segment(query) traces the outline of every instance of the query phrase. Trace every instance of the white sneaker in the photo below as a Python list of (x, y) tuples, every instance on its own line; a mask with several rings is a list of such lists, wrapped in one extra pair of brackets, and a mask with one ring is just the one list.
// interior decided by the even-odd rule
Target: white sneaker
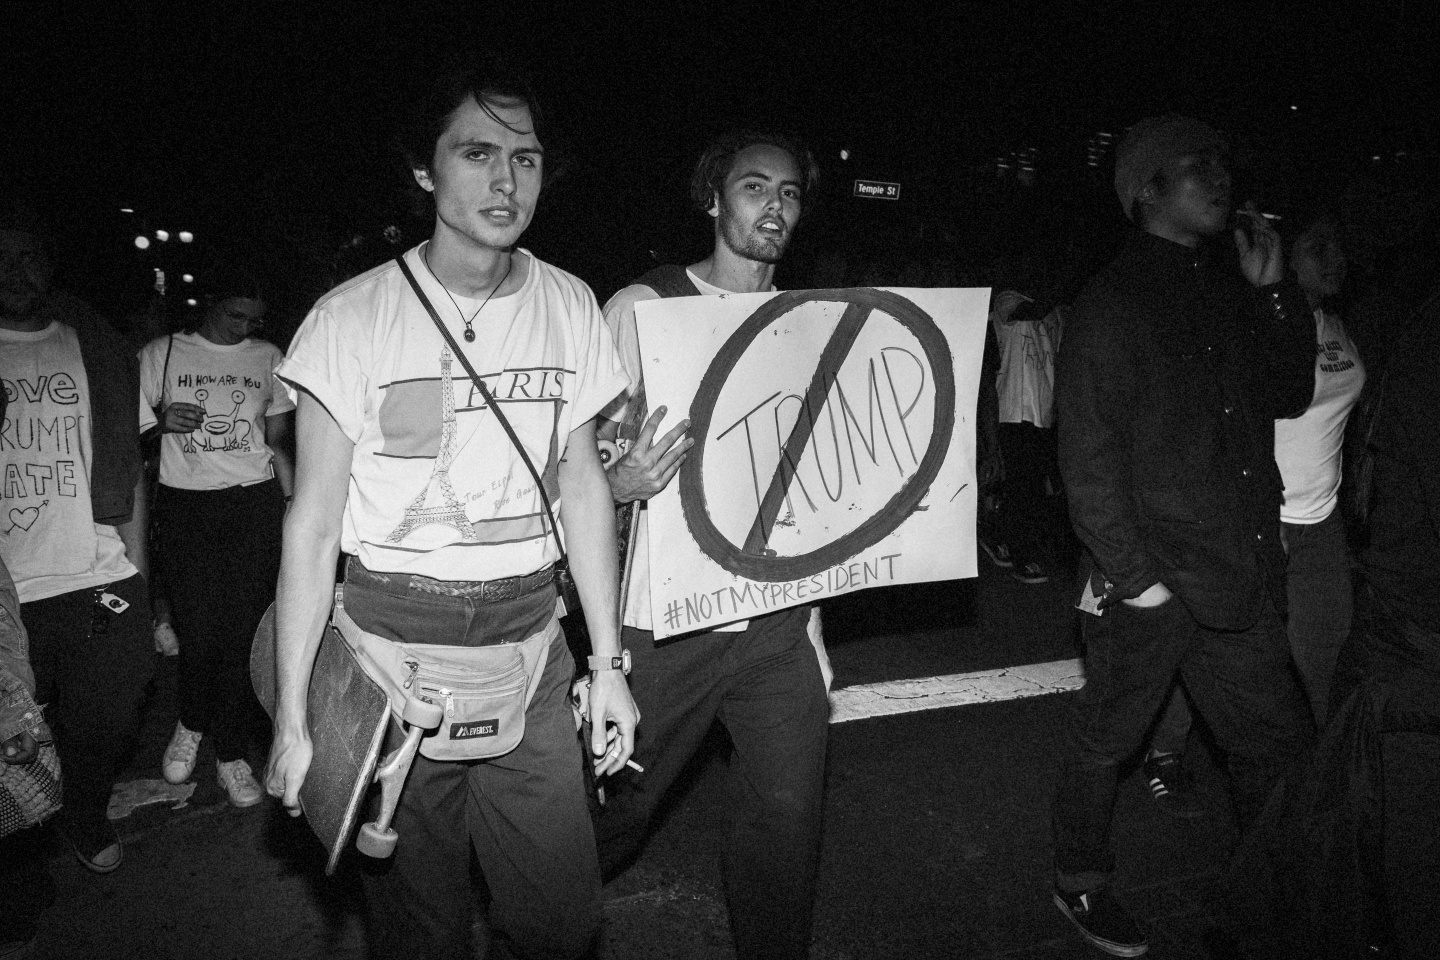
[(189, 779), (195, 767), (198, 745), (202, 737), (202, 733), (189, 730), (177, 721), (175, 732), (163, 755), (162, 770), (165, 780), (172, 784), (181, 784)]
[(254, 777), (251, 768), (244, 759), (218, 763), (218, 784), (226, 790), (231, 804), (239, 809), (255, 805), (263, 799), (264, 793), (261, 787)]

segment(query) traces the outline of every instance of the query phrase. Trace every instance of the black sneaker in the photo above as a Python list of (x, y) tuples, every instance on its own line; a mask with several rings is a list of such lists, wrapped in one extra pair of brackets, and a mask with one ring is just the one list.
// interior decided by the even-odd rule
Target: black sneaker
[(1179, 753), (1167, 753), (1148, 758), (1144, 765), (1144, 772), (1150, 787), (1152, 798), (1163, 811), (1178, 818), (1195, 819), (1204, 816), (1205, 810), (1200, 798), (1194, 790)]
[(98, 823), (81, 822), (72, 817), (62, 821), (67, 816), (63, 808), (54, 825), (57, 833), (66, 843), (83, 866), (96, 874), (107, 874), (117, 870), (123, 859), (123, 849), (119, 838), (110, 822), (102, 816)]
[(1016, 560), (1010, 572), (1010, 576), (1022, 583), (1031, 584), (1040, 584), (1048, 582), (1050, 578), (1049, 572), (1041, 563), (1032, 559)]
[(982, 535), (976, 538), (978, 543), (996, 566), (1007, 570), (1013, 568), (1013, 562), (1008, 545), (998, 540), (992, 540)]
[(1135, 957), (1143, 955), (1148, 949), (1148, 940), (1128, 912), (1111, 896), (1106, 886), (1082, 893), (1068, 893), (1056, 887), (1053, 891), (1053, 900), (1057, 906), (1091, 944), (1112, 955), (1123, 957)]

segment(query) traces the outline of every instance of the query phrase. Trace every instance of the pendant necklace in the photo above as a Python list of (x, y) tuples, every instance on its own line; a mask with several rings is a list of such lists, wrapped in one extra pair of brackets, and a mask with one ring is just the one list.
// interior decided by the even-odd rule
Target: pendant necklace
[(489, 293), (476, 311), (467, 319), (451, 293), (445, 285), (435, 274), (428, 261), (428, 243), (422, 255), (422, 259), (433, 278), (440, 284), (460, 316), (465, 327), (463, 338), (467, 343), (473, 343), (476, 338), (473, 328), (473, 323), (485, 306), (507, 279), (513, 266), (513, 253), (507, 265), (507, 269), (501, 280)]

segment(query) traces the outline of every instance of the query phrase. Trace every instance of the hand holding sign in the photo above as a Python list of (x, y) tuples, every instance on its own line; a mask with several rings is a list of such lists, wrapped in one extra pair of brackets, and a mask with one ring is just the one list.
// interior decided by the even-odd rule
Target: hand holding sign
[(689, 420), (683, 420), (655, 442), (654, 436), (667, 411), (662, 405), (649, 417), (634, 444), (610, 471), (610, 484), (614, 500), (622, 503), (649, 499), (667, 486), (685, 459), (686, 453), (693, 444), (693, 438), (683, 437), (689, 426)]

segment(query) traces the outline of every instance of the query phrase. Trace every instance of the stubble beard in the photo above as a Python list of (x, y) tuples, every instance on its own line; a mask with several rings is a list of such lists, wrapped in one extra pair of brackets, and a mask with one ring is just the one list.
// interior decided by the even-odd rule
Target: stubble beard
[(777, 240), (768, 239), (750, 231), (740, 222), (740, 218), (720, 199), (720, 234), (723, 243), (737, 256), (754, 261), (769, 264), (776, 264), (782, 259), (789, 241), (789, 233)]

